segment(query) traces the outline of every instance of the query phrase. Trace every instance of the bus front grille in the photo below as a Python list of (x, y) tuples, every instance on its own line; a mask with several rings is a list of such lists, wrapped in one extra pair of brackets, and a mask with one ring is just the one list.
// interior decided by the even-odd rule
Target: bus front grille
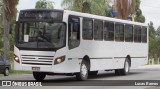
[(22, 64), (29, 65), (46, 65), (51, 66), (53, 61), (53, 57), (55, 56), (46, 56), (32, 55), (21, 55), (22, 63)]

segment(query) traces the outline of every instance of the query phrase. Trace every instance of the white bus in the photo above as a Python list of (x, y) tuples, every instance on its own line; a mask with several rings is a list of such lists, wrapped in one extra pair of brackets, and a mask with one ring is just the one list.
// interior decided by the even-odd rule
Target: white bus
[(46, 75), (57, 74), (72, 75), (76, 75), (77, 80), (86, 80), (89, 75), (96, 75), (99, 70), (115, 70), (115, 74), (120, 75), (128, 75), (130, 68), (134, 68), (148, 63), (148, 34), (147, 25), (140, 23), (112, 18), (83, 13), (65, 10), (57, 10), (35, 9), (30, 10), (24, 10), (20, 11), (20, 12), (16, 27), (16, 35), (14, 51), (14, 69), (19, 70), (32, 71), (33, 75), (36, 80), (40, 81), (44, 80)]

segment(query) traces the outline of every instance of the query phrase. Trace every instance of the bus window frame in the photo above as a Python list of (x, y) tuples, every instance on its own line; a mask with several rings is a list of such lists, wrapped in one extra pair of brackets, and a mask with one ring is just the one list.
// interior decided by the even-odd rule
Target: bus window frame
[[(94, 19), (86, 17), (83, 17), (82, 22), (82, 39), (85, 40), (94, 40)], [(92, 21), (92, 35), (91, 33), (92, 37), (93, 38), (89, 39), (84, 38), (83, 31), (83, 23), (84, 19), (88, 19)]]
[[(103, 41), (104, 37), (103, 36), (104, 32), (103, 34), (104, 30), (104, 21), (99, 19), (94, 19), (93, 28), (93, 39), (96, 41)], [(100, 22), (102, 22), (101, 26), (102, 25), (101, 33), (102, 32), (101, 36), (102, 38), (101, 39), (97, 38), (99, 39), (95, 38), (95, 21)]]
[[(141, 41), (143, 43), (147, 43), (148, 42), (147, 37), (148, 39), (148, 30), (146, 26), (141, 26)], [(143, 39), (144, 38), (142, 38), (144, 34), (142, 34), (142, 32), (143, 30), (147, 30), (146, 31), (145, 37), (146, 35), (145, 40), (144, 42)], [(144, 27), (146, 29), (143, 29)]]
[[(103, 24), (103, 37), (104, 41), (115, 41), (115, 22), (113, 21), (104, 21)], [(112, 40), (106, 39), (104, 36), (105, 33), (104, 30), (106, 23), (108, 23), (113, 24), (113, 28), (112, 31), (113, 35)], [(109, 32), (111, 32), (110, 30)]]
[[(125, 42), (130, 42), (134, 42), (134, 26), (131, 24), (125, 24), (124, 30), (124, 34)], [(132, 37), (132, 41), (131, 40), (127, 41), (126, 40), (126, 25), (132, 27)]]
[[(136, 43), (142, 43), (142, 37), (141, 39), (142, 32), (142, 26), (138, 25), (133, 25), (134, 34), (133, 32), (134, 36), (134, 38), (133, 42)], [(135, 27), (137, 27), (141, 28), (140, 31), (140, 37), (141, 41), (138, 41), (139, 38), (136, 39), (138, 40), (135, 40)], [(139, 35), (137, 34), (136, 34), (137, 37)]]
[[(114, 40), (117, 42), (125, 42), (125, 24), (124, 23), (116, 22), (114, 24)], [(119, 39), (118, 37), (119, 40), (116, 39), (116, 24), (120, 26), (121, 24), (123, 27), (123, 40), (121, 40), (121, 30), (119, 33)], [(120, 31), (120, 28), (119, 29)]]

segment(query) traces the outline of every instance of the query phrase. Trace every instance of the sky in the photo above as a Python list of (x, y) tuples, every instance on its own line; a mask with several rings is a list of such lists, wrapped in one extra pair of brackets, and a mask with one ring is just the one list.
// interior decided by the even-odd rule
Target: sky
[[(160, 25), (160, 0), (141, 0), (141, 4), (140, 9), (141, 7), (142, 12), (146, 19), (146, 22), (144, 23), (148, 24), (151, 20), (154, 24), (155, 29), (157, 29)], [(39, 0), (32, 0), (32, 3), (31, 0), (19, 0), (19, 5), (17, 6), (18, 10), (28, 9), (32, 9), (35, 7), (35, 3)], [(52, 1), (55, 3), (54, 6), (55, 9), (63, 9), (61, 6), (61, 1), (63, 0), (49, 0)]]
[(142, 12), (146, 19), (146, 23), (145, 21), (146, 24), (150, 22), (151, 20), (154, 24), (155, 29), (157, 29), (160, 25), (160, 0), (141, 0), (141, 4), (140, 9), (141, 7)]

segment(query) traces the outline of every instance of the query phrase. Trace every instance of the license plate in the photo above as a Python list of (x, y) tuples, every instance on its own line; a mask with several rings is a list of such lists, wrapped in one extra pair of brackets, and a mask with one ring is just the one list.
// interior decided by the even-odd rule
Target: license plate
[(32, 67), (32, 71), (40, 71), (40, 67)]

